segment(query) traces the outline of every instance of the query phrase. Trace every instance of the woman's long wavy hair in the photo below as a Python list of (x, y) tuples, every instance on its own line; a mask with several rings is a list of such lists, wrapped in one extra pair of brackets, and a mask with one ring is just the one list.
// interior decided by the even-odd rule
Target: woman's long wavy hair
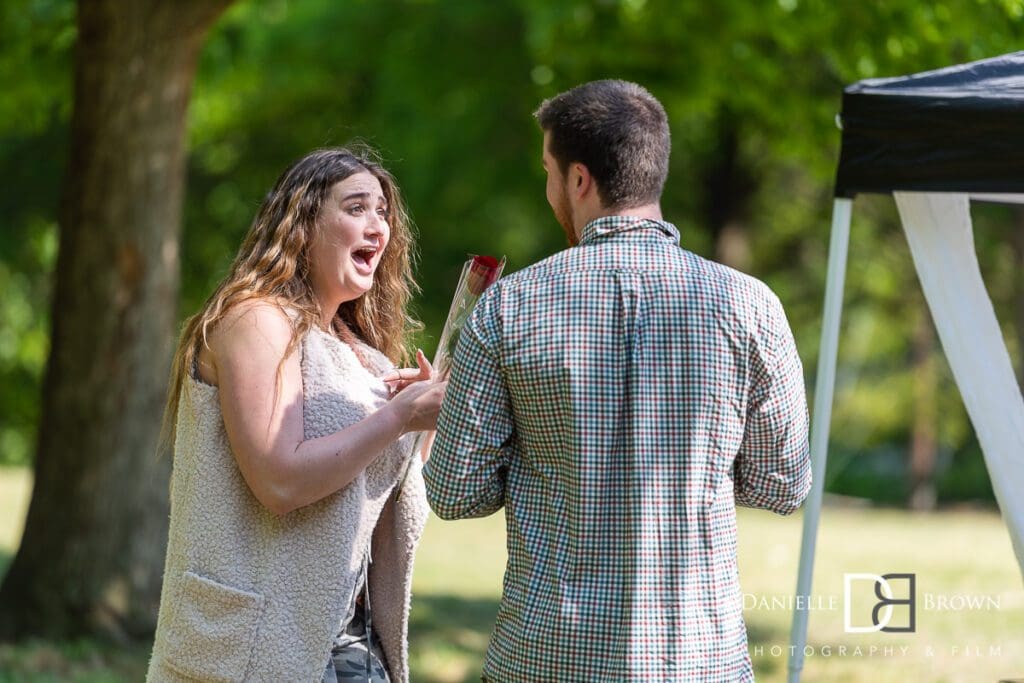
[(284, 358), (289, 357), (304, 336), (323, 319), (310, 282), (309, 248), (318, 233), (320, 210), (333, 185), (354, 174), (366, 170), (379, 180), (387, 203), (390, 238), (376, 270), (371, 289), (355, 300), (342, 303), (332, 320), (333, 332), (352, 346), (364, 366), (369, 364), (354, 342), (359, 340), (381, 351), (396, 365), (410, 362), (410, 337), (423, 326), (409, 315), (408, 307), (413, 292), (419, 290), (412, 276), (412, 225), (396, 182), (368, 147), (318, 149), (296, 162), (279, 177), (255, 218), (229, 272), (197, 314), (186, 320), (173, 361), (161, 443), (164, 449), (173, 450), (180, 397), (187, 376), (194, 371), (201, 342), (207, 345), (207, 335), (231, 308), (246, 300), (259, 299), (276, 303), (289, 313), (294, 332)]

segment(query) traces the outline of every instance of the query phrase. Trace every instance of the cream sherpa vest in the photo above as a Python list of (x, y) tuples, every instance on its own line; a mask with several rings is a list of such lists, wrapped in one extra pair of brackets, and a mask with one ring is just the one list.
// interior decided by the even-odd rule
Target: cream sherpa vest
[[(418, 458), (414, 460), (400, 499), (394, 492), (413, 435), (407, 435), (389, 446), (358, 478), (342, 490), (314, 504), (280, 517), (269, 512), (256, 500), (240, 474), (226, 438), (216, 388), (188, 378), (181, 393), (172, 478), (170, 532), (156, 637), (147, 681), (320, 681), (335, 634), (359, 578), (363, 559), (373, 537), (369, 583), (374, 629), (379, 635), (393, 682), (408, 681), (407, 634), (413, 553), (428, 514)], [(366, 417), (386, 401), (386, 386), (360, 364), (350, 347), (321, 330), (313, 330), (302, 340), (303, 414), (306, 439), (331, 434)], [(380, 374), (392, 366), (382, 354), (366, 347)]]

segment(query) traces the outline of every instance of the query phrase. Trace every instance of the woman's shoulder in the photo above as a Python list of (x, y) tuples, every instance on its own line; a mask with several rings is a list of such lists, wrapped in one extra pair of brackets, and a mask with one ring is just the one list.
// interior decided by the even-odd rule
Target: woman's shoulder
[(237, 372), (250, 373), (254, 367), (261, 367), (265, 364), (275, 367), (295, 348), (293, 344), (295, 325), (294, 313), (288, 306), (277, 300), (255, 297), (234, 303), (221, 311), (201, 333), (196, 366), (197, 377), (207, 384), (219, 386), (223, 369), (232, 368)]
[(291, 345), (295, 330), (295, 322), (299, 315), (298, 311), (284, 302), (267, 298), (250, 298), (232, 305), (222, 313), (216, 323), (208, 332), (208, 343), (215, 352), (219, 349), (224, 350), (240, 346), (247, 347), (254, 342), (283, 350)]
[(214, 332), (226, 333), (243, 331), (253, 328), (270, 333), (287, 333), (290, 338), (295, 321), (300, 315), (298, 310), (284, 301), (261, 297), (254, 297), (233, 304), (223, 312)]

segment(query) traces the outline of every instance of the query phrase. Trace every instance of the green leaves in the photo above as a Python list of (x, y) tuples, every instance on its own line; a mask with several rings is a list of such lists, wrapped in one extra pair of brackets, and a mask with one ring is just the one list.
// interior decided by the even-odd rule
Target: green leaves
[[(566, 246), (545, 199), (539, 132), (531, 114), (542, 99), (590, 78), (620, 77), (640, 81), (662, 100), (670, 116), (674, 150), (662, 208), (680, 228), (684, 247), (714, 257), (719, 229), (710, 220), (708, 177), (715, 170), (744, 192), (724, 190), (716, 206), (740, 231), (751, 260), (744, 267), (773, 286), (787, 307), (809, 379), (814, 379), (833, 181), (840, 137), (835, 124), (843, 86), (861, 78), (903, 74), (1016, 50), (1024, 38), (1024, 1), (855, 3), (802, 0), (701, 2), (672, 0), (501, 0), (486, 3), (413, 0), (251, 0), (234, 4), (213, 29), (203, 51), (190, 112), (190, 160), (185, 222), (181, 316), (196, 311), (225, 272), (264, 195), (284, 167), (311, 148), (363, 139), (380, 149), (406, 195), (419, 233), (419, 315), (428, 325), (419, 343), (432, 355), (466, 253), (504, 253), (511, 273)], [(71, 104), (70, 71), (74, 38), (74, 4), (68, 0), (0, 1), (0, 75), (6, 88), (0, 106), (0, 165), (6, 185), (0, 195), (0, 311), (0, 462), (27, 458), (46, 346), (52, 248), (38, 247), (54, 237)], [(878, 442), (904, 448), (911, 422), (907, 356), (918, 287), (890, 200), (859, 198), (853, 227), (835, 437), (848, 451)], [(1013, 320), (1018, 271), (1002, 237), (979, 238), (977, 247), (1003, 321)], [(950, 380), (942, 379), (943, 447), (963, 451), (973, 438)], [(1001, 226), (999, 215), (984, 225)]]

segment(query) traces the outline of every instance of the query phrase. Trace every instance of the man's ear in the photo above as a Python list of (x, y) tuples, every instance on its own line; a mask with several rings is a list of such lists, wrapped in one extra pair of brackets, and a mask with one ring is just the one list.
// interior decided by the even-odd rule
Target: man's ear
[(570, 171), (569, 184), (570, 190), (575, 196), (577, 200), (582, 199), (590, 190), (594, 184), (593, 177), (586, 166), (578, 162), (572, 164)]

